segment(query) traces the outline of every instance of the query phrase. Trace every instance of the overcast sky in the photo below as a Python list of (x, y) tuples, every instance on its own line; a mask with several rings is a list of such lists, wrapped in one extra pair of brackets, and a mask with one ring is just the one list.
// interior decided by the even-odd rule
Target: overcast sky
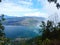
[[(47, 18), (49, 16), (55, 14), (53, 13), (57, 13), (60, 14), (60, 8), (58, 11), (55, 4), (53, 3), (49, 4), (51, 3), (47, 2), (47, 0), (2, 0), (2, 2), (0, 4), (0, 14), (3, 14), (11, 16), (32, 16), (43, 17)], [(57, 1), (60, 2), (60, 0)]]

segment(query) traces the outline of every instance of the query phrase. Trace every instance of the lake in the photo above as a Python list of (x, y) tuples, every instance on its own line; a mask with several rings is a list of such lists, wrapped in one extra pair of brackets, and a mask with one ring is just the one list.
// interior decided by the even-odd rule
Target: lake
[(34, 37), (38, 36), (38, 28), (34, 27), (24, 26), (5, 26), (5, 31), (4, 29), (6, 37), (11, 38), (21, 38), (24, 37), (22, 38), (30, 37)]

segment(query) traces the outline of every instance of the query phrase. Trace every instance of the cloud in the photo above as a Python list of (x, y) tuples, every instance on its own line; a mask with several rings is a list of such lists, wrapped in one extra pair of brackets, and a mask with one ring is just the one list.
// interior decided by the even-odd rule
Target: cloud
[[(44, 10), (48, 15), (49, 13), (49, 16), (54, 14), (55, 13), (60, 13), (60, 10), (59, 12), (60, 8), (59, 10), (57, 8), (55, 3), (54, 2), (50, 3), (46, 0), (39, 0), (37, 1), (41, 1), (40, 2), (43, 6), (42, 10)], [(56, 1), (60, 3), (60, 0)]]
[(24, 5), (33, 5), (33, 3), (31, 1), (27, 2), (28, 1), (24, 1), (20, 0), (22, 1), (17, 2)]
[[(35, 16), (40, 17), (38, 16), (43, 17), (48, 17), (48, 14), (43, 12), (41, 12), (41, 10), (37, 8), (30, 8), (33, 4), (34, 3), (33, 0), (17, 0), (17, 3), (16, 0), (14, 1), (12, 0), (8, 1), (10, 0), (6, 0), (1, 3), (0, 4), (0, 14), (4, 14), (12, 16)], [(44, 4), (44, 3), (45, 2), (41, 3)], [(43, 7), (42, 10), (44, 9)], [(35, 5), (34, 4), (34, 6), (35, 6)]]
[(49, 16), (47, 14), (39, 11), (38, 12), (28, 13), (25, 14), (25, 16), (34, 16), (39, 17), (43, 17), (47, 18)]
[[(37, 11), (37, 9), (26, 8), (15, 4), (13, 3), (2, 3), (4, 4), (0, 5), (0, 14), (3, 13), (3, 14), (7, 14), (11, 15), (15, 13), (15, 14), (17, 17), (16, 13), (17, 14), (28, 12), (26, 13), (31, 12)], [(20, 14), (20, 16), (21, 16), (21, 15)]]
[(59, 3), (60, 3), (60, 0), (56, 1)]
[[(0, 6), (0, 10), (3, 11), (11, 11), (9, 12), (14, 11), (12, 12), (16, 11), (23, 12), (29, 11), (27, 12), (32, 11), (30, 8), (25, 8), (21, 6), (16, 5), (13, 3), (5, 3), (1, 5)], [(1, 7), (2, 7), (2, 8), (1, 9)], [(33, 10), (34, 10), (34, 9), (33, 8)], [(36, 10), (36, 9), (35, 8), (35, 10)]]

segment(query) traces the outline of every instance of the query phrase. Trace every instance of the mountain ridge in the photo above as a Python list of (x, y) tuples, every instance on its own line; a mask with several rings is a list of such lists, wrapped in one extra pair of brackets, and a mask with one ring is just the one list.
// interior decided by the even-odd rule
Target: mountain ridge
[(45, 18), (43, 17), (35, 17), (29, 16), (17, 17), (13, 17), (5, 16), (6, 20), (2, 23), (5, 25), (14, 25), (27, 26), (34, 25), (34, 26), (38, 24), (36, 23), (40, 23), (40, 22), (45, 20)]

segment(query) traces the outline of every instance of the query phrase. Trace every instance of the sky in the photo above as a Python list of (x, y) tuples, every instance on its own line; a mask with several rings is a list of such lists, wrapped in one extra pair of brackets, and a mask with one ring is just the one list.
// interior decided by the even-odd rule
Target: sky
[[(58, 10), (57, 11), (56, 4), (52, 3), (50, 3), (46, 0), (2, 0), (2, 2), (0, 2), (0, 15), (3, 14), (10, 16), (15, 16), (19, 17), (26, 16), (32, 16), (43, 17), (47, 18), (52, 15), (54, 15), (54, 13), (56, 13), (60, 14), (60, 9)], [(57, 1), (60, 2), (60, 0)]]

